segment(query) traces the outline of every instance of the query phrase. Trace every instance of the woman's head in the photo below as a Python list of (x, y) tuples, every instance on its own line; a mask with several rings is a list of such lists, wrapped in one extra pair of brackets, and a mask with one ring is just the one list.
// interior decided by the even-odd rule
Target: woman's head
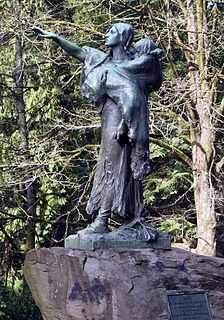
[(112, 47), (118, 45), (120, 42), (126, 52), (129, 48), (133, 39), (134, 34), (132, 26), (128, 24), (124, 23), (116, 23), (110, 27), (105, 36), (106, 40), (105, 44), (109, 47)]

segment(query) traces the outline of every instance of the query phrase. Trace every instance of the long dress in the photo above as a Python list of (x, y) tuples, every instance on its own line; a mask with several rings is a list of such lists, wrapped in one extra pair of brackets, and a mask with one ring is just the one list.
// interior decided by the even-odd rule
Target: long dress
[[(93, 215), (98, 211), (110, 211), (112, 215), (128, 218), (138, 217), (143, 215), (145, 211), (143, 200), (142, 181), (149, 170), (149, 166), (148, 159), (149, 155), (148, 142), (148, 111), (145, 95), (138, 86), (137, 82), (132, 74), (126, 72), (122, 73), (119, 69), (119, 73), (112, 79), (107, 79), (111, 83), (109, 92), (106, 92), (103, 99), (99, 102), (99, 107), (98, 111), (101, 116), (101, 143), (99, 157), (91, 193), (86, 210), (88, 214)], [(129, 141), (127, 136), (119, 141), (114, 138), (118, 127), (122, 120), (122, 113), (114, 98), (122, 88), (122, 84), (130, 80), (130, 90), (138, 90), (138, 99), (141, 101), (140, 106), (136, 111), (136, 118), (133, 120), (138, 123), (137, 127), (137, 138), (134, 144)], [(110, 69), (114, 61), (104, 53), (96, 49), (83, 47), (87, 54), (83, 67), (81, 81), (81, 88), (85, 87), (85, 95), (89, 96), (86, 92), (86, 87), (91, 91), (94, 87), (94, 75), (99, 67), (101, 68)], [(91, 81), (88, 80), (91, 76)]]

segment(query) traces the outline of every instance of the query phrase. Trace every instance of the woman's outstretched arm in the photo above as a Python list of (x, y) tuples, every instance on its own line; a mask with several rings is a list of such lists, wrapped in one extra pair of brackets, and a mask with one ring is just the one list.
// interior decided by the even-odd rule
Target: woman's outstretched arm
[(84, 61), (86, 57), (86, 53), (82, 48), (75, 44), (69, 41), (62, 37), (50, 32), (48, 32), (38, 27), (34, 26), (33, 28), (32, 26), (32, 30), (39, 34), (41, 35), (39, 36), (46, 38), (51, 39), (59, 45), (60, 45), (62, 49), (72, 56), (79, 60), (80, 62), (84, 62)]

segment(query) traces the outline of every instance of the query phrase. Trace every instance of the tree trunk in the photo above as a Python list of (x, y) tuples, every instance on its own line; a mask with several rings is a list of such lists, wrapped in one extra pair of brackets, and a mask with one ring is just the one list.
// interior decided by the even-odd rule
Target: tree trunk
[(24, 73), (23, 69), (24, 67), (22, 53), (22, 47), (21, 36), (19, 30), (19, 23), (20, 11), (19, 4), (17, 1), (17, 6), (14, 12), (15, 16), (15, 20), (17, 24), (18, 29), (16, 37), (16, 64), (15, 73), (16, 93), (17, 107), (19, 119), (19, 126), (21, 141), (21, 146), (26, 164), (27, 164), (26, 168), (27, 172), (25, 174), (25, 183), (27, 202), (27, 228), (26, 249), (27, 251), (35, 247), (35, 223), (33, 218), (37, 217), (36, 216), (36, 195), (32, 173), (33, 172), (29, 172), (30, 168), (29, 164), (31, 160), (29, 145), (28, 131), (26, 117), (25, 104), (23, 91), (24, 87), (23, 80), (24, 82)]
[[(210, 255), (215, 255), (216, 251), (215, 230), (216, 224), (216, 220), (214, 200), (214, 190), (211, 179), (211, 163), (213, 147), (213, 133), (210, 124), (209, 117), (203, 114), (204, 120), (201, 119), (200, 123), (201, 129), (199, 133), (195, 133), (195, 140), (193, 141), (192, 156), (194, 171), (193, 178), (194, 176), (194, 187), (195, 205), (197, 217), (198, 235), (198, 239), (197, 252), (201, 254)], [(196, 109), (201, 109), (197, 104)], [(203, 105), (203, 109), (204, 108), (209, 106)]]
[(189, 32), (188, 39), (189, 44), (193, 44), (194, 50), (197, 50), (196, 54), (187, 54), (187, 59), (194, 67), (189, 69), (189, 75), (191, 90), (191, 101), (188, 108), (188, 116), (191, 127), (192, 157), (193, 165), (194, 193), (196, 214), (197, 218), (198, 237), (197, 252), (201, 254), (210, 255), (215, 255), (216, 251), (215, 231), (216, 225), (214, 190), (212, 183), (212, 177), (211, 173), (212, 167), (214, 144), (214, 130), (212, 126), (212, 95), (207, 78), (207, 60), (206, 53), (207, 41), (206, 28), (207, 24), (206, 17), (206, 11), (202, 0), (196, 0), (196, 6), (192, 1), (188, 1), (188, 28)]

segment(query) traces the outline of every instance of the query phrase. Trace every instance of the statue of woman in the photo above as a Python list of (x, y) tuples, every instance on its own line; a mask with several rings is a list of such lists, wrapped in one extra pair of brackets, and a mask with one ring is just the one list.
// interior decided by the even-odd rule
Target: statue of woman
[[(37, 27), (33, 27), (34, 31), (46, 38), (52, 39), (57, 43), (69, 54), (83, 63), (81, 81), (81, 90), (85, 96), (98, 101), (98, 111), (101, 116), (102, 131), (100, 152), (92, 190), (86, 209), (87, 213), (96, 218), (94, 222), (80, 232), (84, 234), (99, 233), (108, 233), (108, 219), (111, 215), (122, 217), (126, 222), (137, 218), (142, 219), (146, 212), (143, 201), (142, 179), (149, 173), (149, 149), (148, 116), (147, 95), (145, 81), (140, 81), (141, 76), (145, 79), (146, 68), (148, 61), (145, 56), (142, 63), (138, 64), (134, 53), (130, 48), (133, 38), (133, 28), (127, 23), (115, 23), (108, 31), (105, 36), (105, 43), (110, 52), (106, 53), (99, 50), (85, 46), (82, 48), (59, 36)], [(161, 74), (160, 65), (156, 73)], [(127, 115), (131, 115), (130, 120), (127, 119)], [(159, 83), (157, 78), (157, 87)]]

